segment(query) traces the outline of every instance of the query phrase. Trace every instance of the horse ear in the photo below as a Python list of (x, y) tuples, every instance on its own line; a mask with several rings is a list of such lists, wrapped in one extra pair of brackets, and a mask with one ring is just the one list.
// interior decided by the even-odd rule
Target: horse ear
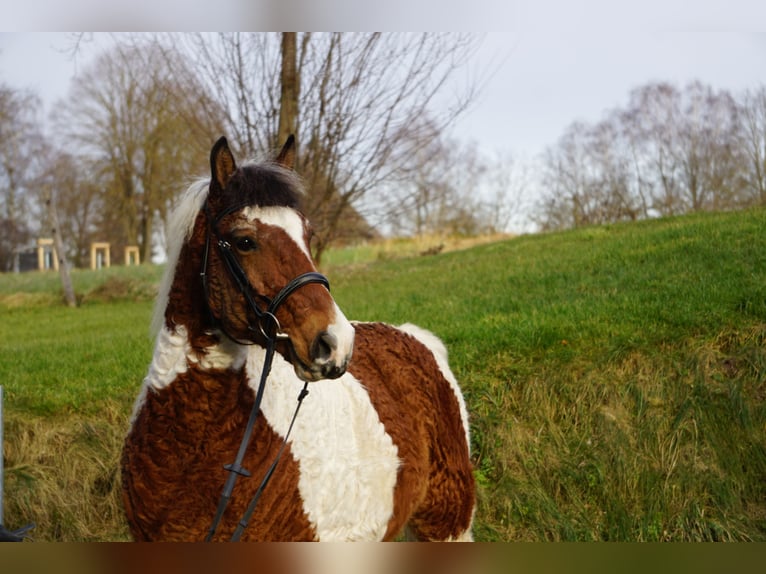
[(210, 159), (212, 180), (217, 182), (221, 189), (225, 188), (231, 175), (236, 169), (236, 163), (232, 154), (229, 148), (228, 143), (225, 137), (221, 137), (214, 145), (211, 151), (211, 155)]
[(290, 134), (276, 159), (276, 163), (288, 169), (293, 170), (295, 163), (295, 138), (293, 134)]

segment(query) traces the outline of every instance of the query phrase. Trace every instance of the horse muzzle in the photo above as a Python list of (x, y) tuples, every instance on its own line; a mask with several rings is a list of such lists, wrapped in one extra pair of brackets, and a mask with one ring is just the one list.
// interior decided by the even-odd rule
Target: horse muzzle
[(353, 354), (354, 328), (338, 310), (340, 320), (329, 326), (327, 330), (318, 333), (309, 347), (309, 361), (305, 362), (298, 357), (295, 348), (291, 348), (292, 360), (297, 376), (303, 380), (313, 382), (325, 379), (336, 379), (342, 376), (346, 370)]

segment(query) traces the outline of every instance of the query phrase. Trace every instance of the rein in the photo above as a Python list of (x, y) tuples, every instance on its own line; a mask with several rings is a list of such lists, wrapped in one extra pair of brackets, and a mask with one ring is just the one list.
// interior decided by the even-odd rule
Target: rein
[[(228, 241), (218, 238), (216, 245), (229, 273), (234, 280), (247, 303), (258, 319), (258, 329), (266, 340), (266, 352), (254, 403), (234, 462), (222, 467), (229, 472), (211, 526), (204, 541), (211, 541), (222, 519), (231, 497), (238, 476), (250, 477), (251, 473), (241, 465), (251, 438), (260, 409), (266, 381), (270, 373), (277, 341), (290, 338), (287, 334), (282, 332), (276, 313), (281, 304), (296, 290), (311, 283), (323, 284), (329, 291), (329, 282), (325, 276), (317, 272), (307, 272), (293, 279), (272, 299), (255, 292)], [(297, 398), (297, 405), (287, 431), (278, 452), (263, 478), (236, 529), (230, 541), (239, 541), (255, 509), (263, 491), (270, 480), (286, 446), (289, 437), (303, 400), (308, 394), (308, 382), (305, 383)], [(214, 220), (211, 219), (207, 203), (203, 207), (208, 224), (208, 228), (202, 266), (201, 276), (206, 299), (208, 294), (207, 272), (208, 258), (213, 233), (219, 235), (218, 224), (223, 217), (243, 207), (238, 205), (227, 209)], [(267, 302), (267, 308), (263, 311), (255, 301), (253, 294)], [(221, 321), (222, 329), (231, 339), (241, 344), (253, 344), (253, 342), (242, 342), (229, 335)], [(255, 328), (248, 324), (248, 329), (255, 332)], [(264, 329), (264, 319), (269, 322)]]

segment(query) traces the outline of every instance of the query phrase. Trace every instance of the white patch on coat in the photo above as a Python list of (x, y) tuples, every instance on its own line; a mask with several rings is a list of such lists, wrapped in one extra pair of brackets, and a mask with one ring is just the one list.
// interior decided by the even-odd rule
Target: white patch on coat
[[(459, 535), (455, 537), (448, 538), (445, 542), (472, 542), (474, 541), (471, 528), (469, 526), (469, 529)], [(473, 515), (470, 522), (473, 523)]]
[(256, 206), (247, 206), (242, 211), (243, 216), (250, 222), (257, 220), (264, 224), (277, 227), (282, 228), (309, 260), (312, 260), (305, 238), (304, 220), (297, 211), (289, 207), (273, 206), (266, 207)]
[(468, 414), (464, 398), (458, 383), (448, 364), (448, 352), (443, 342), (435, 335), (431, 332), (416, 325), (410, 323), (406, 323), (396, 328), (411, 335), (424, 344), (432, 353), (442, 374), (449, 383), (458, 402), (462, 422), (466, 436), (466, 440), (470, 451), (470, 432)]
[(338, 364), (342, 364), (350, 360), (353, 350), (355, 335), (355, 330), (352, 324), (346, 317), (335, 302), (334, 307), (335, 314), (334, 321), (327, 327), (327, 332), (335, 337), (337, 342), (337, 347), (333, 352), (331, 359), (335, 360)]
[[(310, 265), (314, 268), (313, 260), (305, 240), (305, 221), (299, 213), (291, 208), (274, 206), (267, 207), (249, 206), (242, 210), (243, 216), (251, 223), (257, 220), (261, 223), (283, 229), (288, 236), (307, 258)], [(338, 345), (329, 359), (339, 365), (345, 364), (352, 353), (355, 331), (353, 327), (338, 306), (334, 304), (334, 318), (327, 328), (328, 333), (332, 334), (336, 339)]]
[[(339, 379), (311, 383), (289, 439), (292, 453), (300, 466), (299, 490), (305, 511), (320, 541), (367, 541), (382, 540), (393, 512), (393, 496), (399, 465), (398, 450), (380, 420), (363, 385), (347, 372)], [(297, 398), (304, 384), (295, 374), (293, 367), (277, 353), (263, 398), (262, 413), (275, 432), (283, 437), (287, 431), (297, 404)], [(259, 347), (251, 347), (246, 366), (251, 387), (256, 391), (265, 350)]]

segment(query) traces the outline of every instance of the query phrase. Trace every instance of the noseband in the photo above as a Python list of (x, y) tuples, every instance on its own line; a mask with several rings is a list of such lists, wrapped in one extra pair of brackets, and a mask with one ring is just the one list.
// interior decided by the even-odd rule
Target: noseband
[[(223, 467), (229, 472), (212, 523), (205, 540), (211, 541), (223, 516), (231, 496), (238, 476), (250, 477), (251, 473), (241, 466), (259, 413), (266, 381), (270, 372), (277, 340), (290, 338), (287, 334), (282, 332), (276, 313), (281, 304), (294, 292), (303, 286), (313, 283), (323, 284), (329, 291), (329, 282), (325, 276), (317, 272), (308, 272), (300, 275), (285, 285), (273, 299), (257, 293), (250, 283), (245, 272), (233, 251), (230, 243), (221, 237), (218, 225), (223, 217), (246, 206), (238, 205), (226, 209), (213, 220), (206, 201), (203, 207), (207, 223), (206, 241), (201, 273), (205, 298), (209, 306), (207, 269), (209, 250), (215, 234), (218, 252), (224, 262), (229, 273), (258, 320), (258, 330), (266, 339), (266, 352), (256, 397), (234, 462)], [(232, 536), (231, 541), (238, 541), (246, 528), (264, 489), (268, 483), (284, 450), (294, 423), (303, 400), (308, 393), (306, 381), (298, 396), (296, 409), (282, 443), (273, 462), (267, 471)], [(226, 332), (223, 321), (219, 320), (222, 330), (231, 339), (242, 344), (253, 344), (252, 341), (239, 341)], [(264, 311), (255, 301), (255, 296), (263, 299), (267, 305)], [(257, 332), (255, 328), (248, 323), (248, 330)], [(264, 329), (264, 321), (268, 321), (268, 325)]]

